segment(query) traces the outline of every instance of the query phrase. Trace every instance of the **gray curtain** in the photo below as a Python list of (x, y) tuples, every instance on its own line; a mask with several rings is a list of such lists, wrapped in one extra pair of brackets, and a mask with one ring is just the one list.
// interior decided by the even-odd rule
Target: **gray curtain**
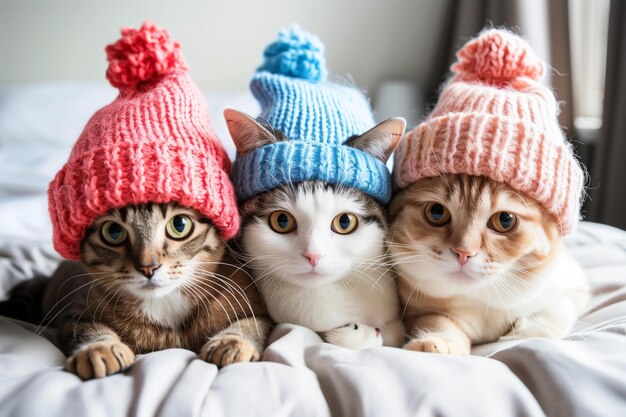
[(562, 106), (559, 121), (569, 138), (574, 135), (572, 104), (572, 87), (569, 45), (568, 0), (450, 0), (447, 19), (449, 30), (442, 31), (443, 38), (439, 41), (442, 47), (427, 90), (429, 94), (426, 99), (431, 106), (436, 101), (439, 87), (447, 78), (450, 65), (455, 61), (455, 53), (464, 43), (486, 27), (506, 27), (518, 33), (528, 40), (539, 56), (551, 65), (554, 70), (545, 74), (543, 81), (554, 89), (558, 99), (567, 104)]
[(592, 182), (590, 209), (588, 219), (613, 225), (626, 230), (626, 24), (626, 2), (619, 0), (612, 0), (610, 6), (607, 63), (605, 86), (603, 125), (601, 131), (594, 163), (594, 168), (591, 174)]
[[(554, 7), (549, 0), (449, 0), (448, 5), (446, 30), (442, 30), (442, 38), (438, 41), (442, 47), (427, 90), (431, 94), (426, 98), (432, 103), (436, 100), (439, 87), (446, 79), (449, 74), (449, 67), (455, 60), (455, 53), (465, 42), (473, 37), (484, 28), (491, 27), (506, 27), (524, 36), (531, 44), (540, 57), (548, 62), (552, 62), (551, 55), (550, 40), (552, 35), (549, 20), (550, 9)], [(555, 3), (567, 2), (567, 0), (554, 0)], [(549, 76), (545, 81), (550, 82)]]

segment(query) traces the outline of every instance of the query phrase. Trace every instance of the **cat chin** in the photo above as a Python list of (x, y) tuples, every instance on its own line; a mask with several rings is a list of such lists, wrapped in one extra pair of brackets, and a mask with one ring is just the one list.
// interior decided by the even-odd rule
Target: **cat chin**
[(480, 278), (476, 278), (462, 270), (450, 272), (444, 274), (448, 280), (450, 280), (456, 283), (457, 282), (464, 285), (469, 285), (474, 284), (480, 281)]
[[(419, 287), (420, 291), (432, 297), (439, 298), (462, 297), (466, 297), (486, 303), (490, 303), (495, 306), (498, 300), (507, 302), (501, 307), (506, 307), (509, 303), (509, 295), (506, 289), (502, 289), (503, 284), (498, 284), (498, 281), (510, 281), (507, 277), (505, 272), (498, 274), (467, 274), (461, 271), (436, 271), (432, 268), (417, 268), (411, 269), (404, 267), (400, 267), (399, 271), (403, 277)], [(515, 284), (510, 282), (505, 288), (507, 288)]]
[(420, 290), (434, 297), (449, 297), (461, 295), (466, 295), (468, 291), (479, 290), (489, 286), (493, 277), (489, 276), (481, 276), (460, 270), (452, 271), (447, 271), (432, 267), (432, 265), (406, 264), (397, 266), (398, 272), (406, 279), (410, 280), (415, 285), (419, 285)]
[(147, 299), (158, 298), (163, 297), (173, 292), (178, 286), (168, 282), (157, 284), (148, 281), (140, 283), (130, 283), (126, 285), (126, 290), (132, 295), (138, 298), (143, 299)]
[(338, 275), (336, 274), (330, 275), (326, 273), (314, 271), (306, 271), (308, 272), (299, 273), (292, 275), (288, 277), (284, 277), (283, 279), (293, 285), (299, 286), (305, 288), (318, 288), (323, 286), (328, 285), (339, 280), (342, 275)]

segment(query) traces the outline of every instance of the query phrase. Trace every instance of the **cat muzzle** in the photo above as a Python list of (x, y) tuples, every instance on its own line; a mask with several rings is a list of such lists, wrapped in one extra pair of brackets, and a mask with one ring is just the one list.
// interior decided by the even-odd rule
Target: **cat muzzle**
[(155, 271), (161, 267), (163, 265), (159, 264), (152, 264), (150, 265), (137, 265), (136, 264), (135, 269), (141, 273), (147, 278), (149, 279), (153, 277)]

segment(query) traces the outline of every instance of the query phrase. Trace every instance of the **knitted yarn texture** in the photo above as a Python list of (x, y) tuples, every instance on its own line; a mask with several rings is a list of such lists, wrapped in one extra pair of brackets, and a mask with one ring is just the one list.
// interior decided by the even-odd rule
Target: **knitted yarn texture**
[(111, 84), (120, 90), (119, 96), (92, 116), (74, 146), (68, 160), (48, 186), (49, 211), (53, 226), (53, 240), (56, 250), (64, 257), (76, 260), (80, 259), (80, 244), (86, 229), (97, 218), (111, 210), (133, 204), (176, 202), (183, 206), (195, 209), (211, 220), (220, 231), (223, 238), (227, 240), (237, 233), (240, 221), (233, 187), (229, 177), (231, 165), (225, 150), (209, 123), (208, 109), (200, 92), (189, 75), (178, 43), (171, 40), (169, 33), (150, 22), (145, 22), (139, 29), (123, 28), (121, 39), (105, 48), (109, 64), (106, 75)]
[(261, 112), (257, 119), (261, 123), (280, 131), (287, 137), (288, 141), (265, 145), (244, 155), (238, 155), (233, 167), (233, 177), (239, 201), (244, 201), (279, 185), (310, 180), (317, 180), (359, 189), (386, 205), (391, 196), (391, 183), (390, 174), (384, 163), (365, 152), (345, 145), (346, 141), (352, 137), (364, 133), (374, 125), (370, 104), (362, 92), (352, 86), (333, 83), (326, 80), (327, 72), (323, 53), (324, 47), (317, 37), (295, 27), (290, 30), (281, 30), (277, 40), (265, 48), (264, 61), (253, 76), (250, 87), (253, 94), (260, 104)]
[(553, 92), (538, 82), (546, 66), (523, 39), (506, 30), (490, 29), (471, 40), (457, 52), (457, 61), (451, 68), (454, 75), (445, 86), (435, 108), (426, 120), (405, 136), (395, 153), (394, 186), (399, 190), (422, 178), (436, 176), (444, 173), (483, 176), (506, 183), (519, 192), (533, 198), (545, 207), (555, 218), (563, 235), (569, 233), (577, 224), (583, 196), (584, 173), (558, 123), (558, 106)]

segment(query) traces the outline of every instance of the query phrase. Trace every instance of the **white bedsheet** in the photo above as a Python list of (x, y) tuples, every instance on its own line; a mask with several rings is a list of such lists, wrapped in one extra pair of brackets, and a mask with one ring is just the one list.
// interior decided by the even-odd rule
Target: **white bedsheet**
[[(381, 347), (355, 352), (322, 343), (316, 334), (298, 326), (282, 325), (275, 329), (261, 363), (231, 365), (221, 370), (198, 359), (192, 352), (175, 348), (140, 356), (130, 371), (103, 379), (85, 382), (62, 370), (64, 358), (60, 351), (44, 337), (36, 335), (29, 326), (0, 317), (0, 417), (172, 416), (408, 416), (626, 416), (626, 232), (602, 225), (584, 222), (566, 243), (584, 267), (595, 291), (587, 312), (565, 340), (532, 340), (476, 346), (473, 357), (448, 357)], [(72, 84), (30, 87), (0, 92), (0, 219), (0, 300), (17, 281), (39, 274), (49, 274), (59, 261), (51, 246), (45, 194), (46, 184), (63, 162), (85, 119), (100, 105), (111, 99), (111, 92), (104, 87)], [(244, 95), (226, 96), (216, 108), (229, 102), (254, 114), (254, 103)], [(51, 103), (65, 110), (49, 113)], [(220, 110), (212, 107), (214, 124)], [(47, 101), (39, 107), (27, 103)], [(90, 99), (77, 99), (91, 94)]]

